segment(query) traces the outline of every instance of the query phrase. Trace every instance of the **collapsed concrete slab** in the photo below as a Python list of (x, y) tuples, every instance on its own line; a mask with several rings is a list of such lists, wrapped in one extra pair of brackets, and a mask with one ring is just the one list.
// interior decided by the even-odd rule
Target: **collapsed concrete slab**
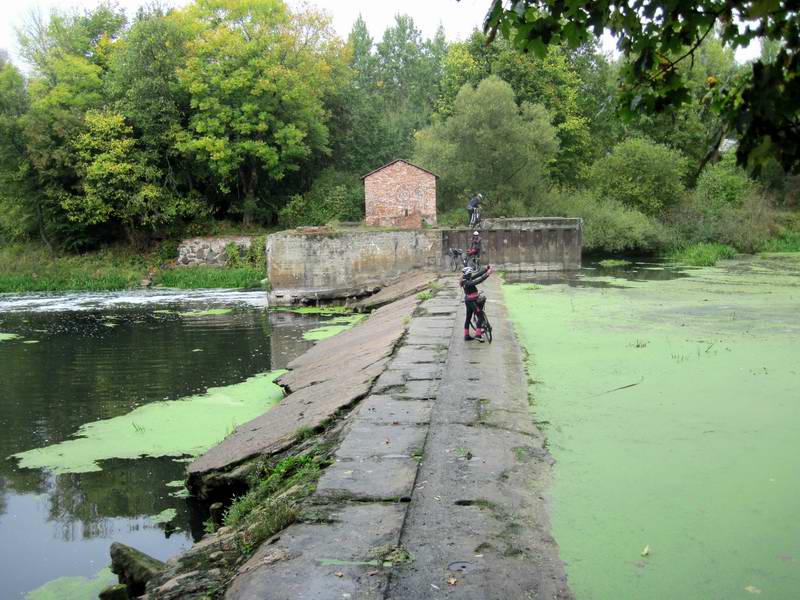
[(271, 456), (288, 448), (302, 435), (323, 425), (339, 411), (367, 395), (373, 383), (385, 369), (388, 359), (404, 332), (419, 300), (413, 296), (392, 303), (376, 311), (365, 321), (352, 329), (322, 341), (288, 365), (291, 371), (277, 381), (291, 392), (284, 400), (267, 413), (237, 427), (231, 435), (191, 463), (187, 469), (188, 477), (187, 486), (196, 496), (209, 497), (209, 490), (204, 488), (211, 474), (230, 470), (250, 459)]

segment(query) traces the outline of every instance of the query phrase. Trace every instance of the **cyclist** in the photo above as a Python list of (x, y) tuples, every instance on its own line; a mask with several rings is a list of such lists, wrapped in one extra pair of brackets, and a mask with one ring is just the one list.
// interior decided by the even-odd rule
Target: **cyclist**
[(470, 257), (473, 267), (477, 269), (480, 263), (481, 251), (481, 245), (482, 241), (479, 233), (476, 229), (473, 233), (472, 240), (469, 247), (467, 251), (467, 256)]
[(467, 207), (469, 218), (468, 223), (469, 228), (474, 225), (473, 218), (478, 210), (483, 199), (482, 193), (475, 193), (469, 200)]
[[(469, 266), (463, 268), (460, 284), (464, 291), (465, 297), (466, 317), (464, 327), (464, 340), (469, 341), (474, 339), (478, 341), (483, 342), (482, 336), (484, 319), (483, 312), (485, 301), (481, 296), (477, 286), (485, 281), (493, 271), (491, 265), (487, 265), (484, 269), (476, 270)], [(476, 327), (476, 334), (474, 338), (470, 335), (469, 330), (470, 323), (474, 314), (478, 315), (478, 323)]]

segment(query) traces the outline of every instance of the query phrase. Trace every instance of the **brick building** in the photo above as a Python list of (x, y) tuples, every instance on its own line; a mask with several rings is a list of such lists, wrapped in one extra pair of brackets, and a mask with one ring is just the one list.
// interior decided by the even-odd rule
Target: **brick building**
[(436, 201), (436, 175), (405, 160), (397, 159), (363, 176), (365, 199), (365, 213), (367, 225), (418, 228), (424, 223), (435, 226), (437, 222)]

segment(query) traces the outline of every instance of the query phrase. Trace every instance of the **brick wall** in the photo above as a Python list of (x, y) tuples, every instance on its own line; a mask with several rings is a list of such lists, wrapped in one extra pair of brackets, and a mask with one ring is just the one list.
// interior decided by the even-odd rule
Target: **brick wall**
[(436, 176), (401, 160), (399, 160), (364, 177), (366, 224), (373, 226), (387, 226), (411, 228), (419, 228), (424, 223), (435, 226), (437, 221), (436, 206)]

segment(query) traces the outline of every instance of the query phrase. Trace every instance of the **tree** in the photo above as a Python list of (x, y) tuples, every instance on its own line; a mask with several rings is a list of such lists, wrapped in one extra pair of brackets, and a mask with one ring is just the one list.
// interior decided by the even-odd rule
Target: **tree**
[(296, 171), (316, 152), (327, 153), (328, 132), (322, 99), (330, 83), (330, 67), (325, 54), (339, 49), (327, 21), (315, 13), (291, 14), (280, 0), (205, 0), (185, 10), (184, 17), (192, 21), (196, 31), (189, 45), (186, 64), (179, 72), (180, 80), (190, 95), (191, 115), (186, 129), (180, 134), (177, 146), (185, 155), (204, 165), (213, 176), (219, 191), (243, 200), (234, 209), (242, 210), (245, 223), (251, 223), (257, 209), (275, 212), (265, 196), (270, 183), (278, 182), (289, 172)]
[(101, 67), (105, 67), (111, 50), (111, 41), (124, 31), (126, 21), (125, 12), (113, 3), (106, 1), (90, 11), (80, 12), (65, 12), (53, 10), (47, 21), (38, 9), (30, 13), (22, 28), (17, 31), (21, 56), (34, 67), (38, 73), (51, 79), (54, 77), (52, 61), (63, 58), (67, 55), (80, 56)]
[(29, 205), (26, 201), (32, 193), (25, 154), (22, 118), (29, 106), (29, 99), (23, 75), (0, 54), (0, 239), (24, 237), (31, 230), (34, 219)]
[(87, 112), (85, 117), (86, 129), (71, 145), (77, 159), (77, 171), (80, 177), (77, 193), (62, 195), (61, 203), (70, 220), (87, 225), (94, 225), (117, 222), (122, 224), (131, 243), (137, 242), (136, 232), (144, 228), (170, 223), (180, 216), (201, 213), (196, 204), (173, 194), (161, 185), (163, 177), (158, 167), (151, 163), (133, 136), (133, 130), (120, 114), (107, 111)]
[(485, 27), (492, 38), (500, 30), (518, 49), (544, 55), (548, 47), (565, 42), (575, 47), (608, 28), (615, 37), (626, 61), (621, 73), (620, 108), (629, 115), (642, 111), (660, 113), (677, 108), (691, 100), (691, 89), (682, 65), (693, 60), (705, 40), (717, 30), (723, 45), (730, 48), (746, 47), (756, 37), (784, 42), (773, 61), (755, 60), (749, 72), (724, 86), (714, 76), (707, 79), (708, 99), (729, 132), (739, 136), (737, 156), (739, 163), (759, 167), (773, 155), (787, 171), (800, 171), (800, 18), (796, 3), (789, 0), (703, 0), (699, 2), (655, 0), (627, 3), (544, 0), (514, 0), (507, 8), (501, 0), (492, 0)]
[(581, 112), (582, 83), (565, 49), (554, 49), (547, 57), (541, 58), (519, 53), (505, 39), (497, 39), (493, 45), (486, 45), (486, 37), (476, 31), (467, 42), (452, 45), (449, 49), (444, 64), (442, 92), (437, 102), (437, 106), (442, 115), (450, 114), (457, 91), (466, 83), (475, 85), (490, 75), (495, 74), (511, 85), (518, 102), (527, 102), (543, 105), (552, 115), (553, 123), (558, 129), (559, 153), (552, 169), (553, 180), (561, 184), (567, 184), (582, 178), (586, 168), (598, 155), (598, 144), (592, 142), (589, 130), (589, 118)]
[(594, 190), (602, 197), (613, 200), (650, 216), (659, 216), (668, 208), (680, 202), (685, 190), (684, 180), (687, 172), (687, 159), (677, 151), (643, 138), (632, 138), (619, 143), (610, 154), (600, 159), (592, 166), (590, 179)]
[(178, 70), (186, 61), (190, 30), (177, 19), (171, 18), (157, 7), (148, 12), (141, 9), (128, 33), (118, 44), (111, 58), (107, 80), (107, 85), (115, 110), (123, 115), (131, 125), (143, 148), (158, 158), (165, 171), (166, 183), (175, 189), (184, 175), (178, 167), (179, 157), (174, 147), (176, 136), (184, 125), (189, 109), (189, 95), (178, 77)]
[(511, 85), (492, 75), (474, 88), (468, 84), (463, 86), (456, 97), (451, 116), (418, 133), (416, 137), (416, 161), (441, 176), (442, 208), (446, 210), (457, 209), (465, 204), (469, 194), (482, 190), (487, 199), (487, 213), (499, 216), (517, 216), (528, 213), (547, 190), (551, 163), (558, 150), (557, 132), (551, 123), (551, 116), (543, 106), (526, 102), (518, 107)]

